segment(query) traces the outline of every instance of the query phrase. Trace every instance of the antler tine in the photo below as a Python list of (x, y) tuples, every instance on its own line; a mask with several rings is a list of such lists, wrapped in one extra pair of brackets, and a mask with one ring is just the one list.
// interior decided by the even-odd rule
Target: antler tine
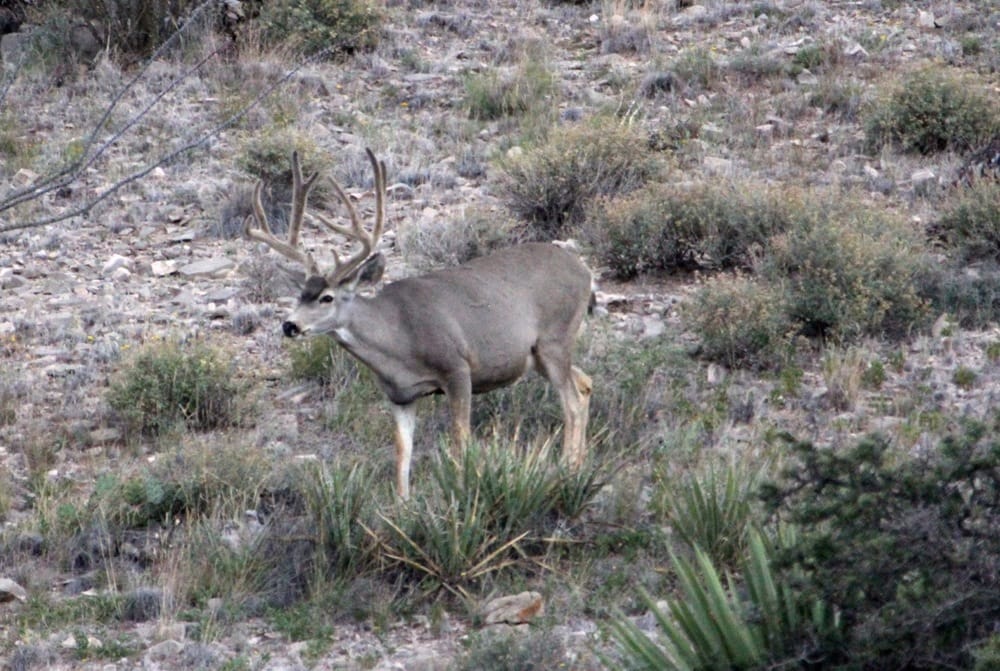
[[(273, 235), (262, 201), (264, 181), (260, 180), (255, 186), (253, 197), (253, 215), (246, 218), (244, 222), (244, 233), (246, 237), (264, 243), (284, 256), (304, 266), (308, 275), (320, 275), (318, 266), (310, 254), (298, 247), (298, 238), (309, 192), (319, 173), (314, 173), (303, 183), (297, 152), (293, 152), (292, 159), (293, 186), (292, 210), (287, 243)], [(252, 220), (256, 220), (258, 228), (254, 229), (251, 225)]]
[(376, 246), (382, 235), (384, 224), (385, 178), (385, 165), (377, 160), (369, 147), (366, 152), (373, 167), (376, 199), (376, 211), (374, 227), (370, 233), (363, 227), (352, 202), (340, 184), (335, 179), (330, 178), (331, 186), (347, 210), (351, 222), (350, 226), (341, 225), (318, 213), (312, 213), (310, 216), (320, 222), (330, 230), (349, 239), (358, 241), (362, 246), (357, 252), (343, 261), (334, 253), (335, 266), (328, 279), (332, 283), (349, 275), (367, 259)]
[(313, 173), (303, 183), (301, 167), (297, 150), (292, 152), (292, 168), (293, 192), (291, 217), (290, 219), (288, 241), (291, 246), (297, 246), (308, 197), (319, 175), (318, 171)]
[(373, 168), (374, 176), (374, 185), (376, 201), (376, 218), (373, 233), (373, 237), (376, 242), (380, 240), (382, 235), (385, 216), (386, 180), (386, 167), (384, 161), (378, 161), (374, 153), (370, 148), (366, 148), (366, 153)]

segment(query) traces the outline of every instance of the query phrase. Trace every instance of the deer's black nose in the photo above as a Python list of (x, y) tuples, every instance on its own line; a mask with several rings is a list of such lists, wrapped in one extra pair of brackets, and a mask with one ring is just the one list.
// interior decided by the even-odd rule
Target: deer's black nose
[(301, 332), (298, 326), (294, 322), (290, 321), (285, 321), (282, 326), (283, 333), (287, 337), (294, 337), (300, 334)]

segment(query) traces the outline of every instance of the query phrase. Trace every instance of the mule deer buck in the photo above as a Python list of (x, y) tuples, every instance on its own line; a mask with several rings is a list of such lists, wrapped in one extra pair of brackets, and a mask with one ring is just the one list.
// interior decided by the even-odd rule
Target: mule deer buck
[[(575, 254), (549, 243), (527, 243), (469, 261), (463, 265), (389, 283), (370, 298), (358, 293), (359, 284), (379, 282), (385, 264), (376, 249), (385, 223), (386, 167), (368, 148), (367, 155), (374, 171), (375, 214), (372, 230), (365, 229), (344, 189), (331, 178), (333, 190), (346, 208), (351, 224), (340, 224), (319, 213), (307, 213), (307, 200), (318, 174), (303, 178), (297, 153), (292, 155), (293, 192), (287, 239), (278, 239), (272, 232), (262, 202), (263, 183), (255, 185), (252, 216), (246, 219), (245, 234), (303, 266), (307, 275), (298, 305), (282, 326), (285, 336), (328, 334), (373, 372), (390, 403), (395, 423), (397, 495), (408, 499), (416, 400), (430, 394), (445, 393), (449, 404), (453, 449), (461, 449), (470, 435), (471, 395), (512, 384), (532, 368), (540, 372), (557, 390), (564, 416), (563, 460), (575, 469), (583, 463), (592, 380), (572, 364), (573, 344), (591, 300), (591, 274)], [(323, 274), (310, 253), (298, 246), (303, 219), (310, 218), (359, 247), (344, 260), (334, 251), (334, 268)]]

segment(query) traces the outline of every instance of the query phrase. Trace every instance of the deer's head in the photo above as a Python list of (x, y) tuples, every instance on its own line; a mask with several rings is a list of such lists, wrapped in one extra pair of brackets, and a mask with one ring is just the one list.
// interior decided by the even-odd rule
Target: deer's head
[[(273, 234), (262, 203), (263, 181), (257, 182), (253, 199), (253, 216), (246, 219), (244, 230), (247, 237), (264, 243), (287, 258), (302, 266), (304, 270), (302, 289), (297, 306), (282, 325), (283, 333), (289, 337), (314, 333), (334, 333), (342, 324), (359, 284), (378, 282), (384, 269), (384, 257), (374, 251), (382, 235), (385, 216), (386, 171), (384, 162), (378, 161), (370, 148), (365, 150), (373, 168), (376, 203), (375, 221), (371, 232), (363, 227), (351, 200), (338, 182), (330, 180), (335, 192), (348, 211), (350, 226), (339, 224), (320, 213), (307, 213), (308, 196), (318, 177), (316, 172), (304, 180), (297, 152), (292, 154), (292, 203), (287, 240), (281, 240)], [(307, 217), (360, 246), (354, 253), (343, 259), (333, 251), (333, 269), (323, 273), (310, 253), (300, 247), (299, 238), (303, 221)]]

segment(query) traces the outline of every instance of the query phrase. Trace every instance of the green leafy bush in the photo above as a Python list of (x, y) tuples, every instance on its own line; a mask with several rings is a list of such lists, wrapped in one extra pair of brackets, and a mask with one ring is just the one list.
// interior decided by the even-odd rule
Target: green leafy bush
[(864, 117), (867, 150), (878, 151), (886, 146), (898, 147), (901, 151), (928, 154), (947, 150), (967, 151), (996, 134), (1000, 127), (1000, 114), (995, 103), (976, 81), (937, 69), (927, 68), (908, 75), (886, 95), (869, 106)]
[(707, 281), (683, 308), (682, 313), (687, 324), (699, 338), (699, 356), (732, 368), (767, 369), (776, 367), (788, 360), (793, 349), (792, 336), (796, 326), (788, 313), (788, 298), (781, 283), (771, 283), (740, 276), (732, 277), (722, 276)]
[(331, 56), (340, 56), (374, 48), (379, 41), (383, 17), (380, 5), (369, 0), (276, 0), (262, 4), (259, 21), (266, 42), (272, 45), (292, 46), (304, 54), (311, 56), (325, 51)]
[[(184, 25), (196, 21), (209, 28), (216, 28), (221, 17), (213, 9), (213, 3), (195, 0), (66, 0), (58, 3), (40, 3), (31, 18), (40, 24), (36, 46), (53, 66), (64, 66), (96, 55), (97, 50), (105, 48), (131, 62), (138, 62), (150, 56)], [(188, 31), (188, 36), (197, 35)]]
[(915, 453), (894, 448), (884, 437), (868, 437), (849, 448), (821, 448), (805, 442), (791, 442), (793, 458), (778, 481), (762, 488), (767, 507), (780, 518), (800, 525), (800, 538), (781, 555), (782, 576), (789, 571), (803, 578), (802, 588), (841, 612), (846, 640), (828, 651), (828, 664), (857, 669), (973, 667), (972, 648), (992, 634), (1000, 615), (1000, 465), (999, 417), (989, 423), (965, 421), (936, 447)]
[(901, 337), (926, 319), (926, 303), (919, 290), (929, 264), (922, 237), (902, 220), (876, 212), (863, 206), (841, 204), (818, 207), (784, 233), (772, 238), (766, 256), (761, 263), (762, 277), (785, 288), (789, 317), (803, 333), (848, 341), (862, 335)]
[(1000, 268), (994, 263), (985, 263), (975, 268), (969, 268), (965, 266), (947, 265), (936, 269), (925, 277), (921, 285), (921, 292), (933, 306), (936, 313), (947, 313), (953, 316), (962, 327), (969, 328), (981, 328), (1000, 320)]
[(956, 247), (964, 261), (992, 261), (1000, 264), (1000, 183), (986, 179), (978, 181), (971, 187), (962, 191), (954, 204), (945, 210), (940, 217), (935, 227), (952, 246)]
[(763, 249), (771, 236), (784, 230), (800, 217), (801, 197), (794, 191), (773, 192), (757, 184), (711, 182), (693, 186), (653, 185), (622, 197), (600, 200), (592, 207), (582, 228), (582, 235), (594, 248), (596, 254), (620, 279), (629, 279), (641, 274), (701, 269), (748, 268)]
[(128, 432), (154, 436), (183, 424), (194, 430), (209, 430), (234, 425), (238, 420), (240, 385), (234, 380), (232, 365), (216, 349), (204, 344), (182, 345), (175, 342), (155, 342), (144, 346), (119, 374), (107, 393), (107, 402), (123, 423)]
[(519, 154), (512, 154), (501, 161), (501, 172), (496, 185), (498, 195), (514, 214), (527, 222), (533, 236), (539, 239), (554, 239), (564, 234), (569, 227), (582, 221), (587, 205), (595, 198), (625, 193), (639, 186), (656, 172), (656, 162), (641, 131), (616, 119), (601, 117), (585, 123), (560, 126), (552, 130), (547, 139)]

